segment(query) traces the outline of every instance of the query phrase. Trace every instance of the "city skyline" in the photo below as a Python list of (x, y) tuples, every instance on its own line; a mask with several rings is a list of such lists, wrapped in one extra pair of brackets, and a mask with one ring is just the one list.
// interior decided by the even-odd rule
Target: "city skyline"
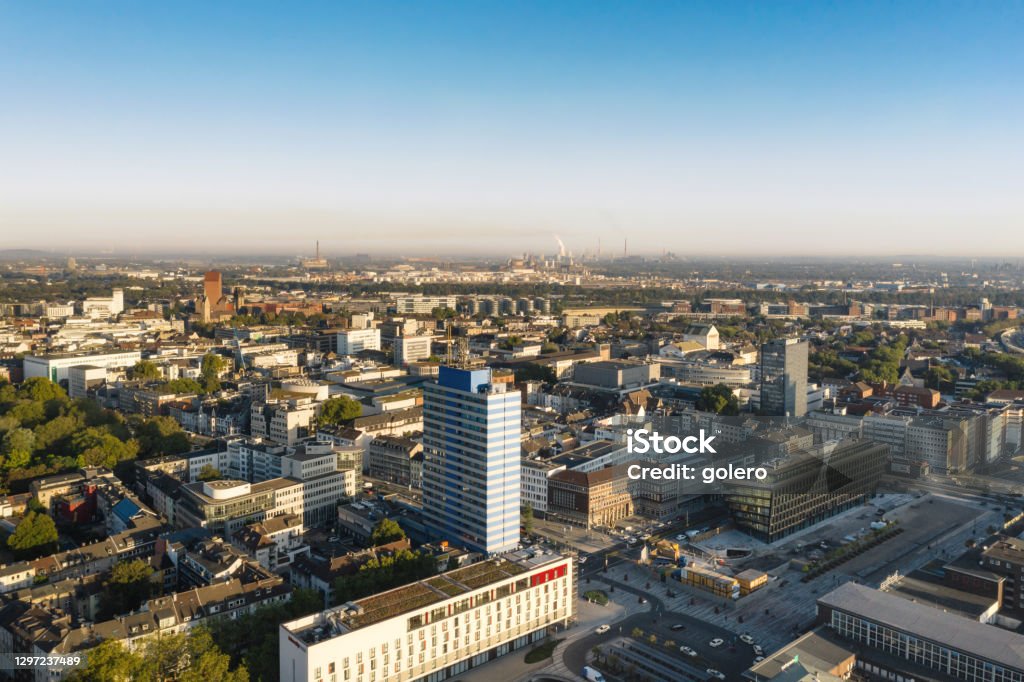
[(394, 6), (384, 9), (310, 5), (285, 12), (271, 6), (221, 7), (7, 6), (0, 31), (0, 83), (10, 97), (1, 117), (6, 163), (0, 165), (0, 221), (7, 248), (88, 248), (123, 253), (160, 251), (305, 253), (318, 237), (326, 254), (359, 252), (445, 255), (552, 252), (557, 233), (573, 251), (620, 253), (627, 238), (630, 253), (813, 255), (842, 250), (852, 256), (897, 253), (992, 255), (1024, 251), (1023, 212), (1012, 172), (1024, 144), (1019, 128), (1023, 53), (1013, 31), (1023, 11), (1010, 5), (965, 8), (918, 3), (799, 6), (733, 3), (651, 7), (569, 4)]

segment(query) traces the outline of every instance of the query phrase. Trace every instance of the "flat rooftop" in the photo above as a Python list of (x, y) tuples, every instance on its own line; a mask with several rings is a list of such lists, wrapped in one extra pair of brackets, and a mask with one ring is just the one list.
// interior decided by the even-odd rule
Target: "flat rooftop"
[(856, 655), (825, 628), (818, 628), (803, 635), (751, 667), (747, 676), (755, 675), (759, 679), (774, 679), (781, 676), (797, 659), (809, 673), (829, 673)]
[(626, 448), (626, 444), (608, 440), (599, 440), (578, 448), (572, 449), (552, 458), (546, 461), (556, 464), (564, 464), (570, 467), (586, 461), (592, 460)]
[(939, 609), (913, 602), (861, 585), (849, 582), (818, 599), (818, 604), (834, 608), (951, 648), (959, 650), (1017, 671), (1024, 672), (1024, 636), (997, 627), (945, 612)]
[(932, 580), (926, 580), (924, 573), (918, 576), (912, 575), (903, 578), (888, 588), (886, 592), (910, 601), (930, 605), (975, 620), (980, 620), (982, 616), (992, 610), (997, 604), (995, 597), (986, 597), (952, 588)]
[(396, 617), (415, 612), (427, 606), (444, 601), (564, 559), (563, 555), (547, 552), (542, 554), (535, 550), (523, 550), (450, 571), (367, 597), (281, 625), (308, 644), (326, 640)]

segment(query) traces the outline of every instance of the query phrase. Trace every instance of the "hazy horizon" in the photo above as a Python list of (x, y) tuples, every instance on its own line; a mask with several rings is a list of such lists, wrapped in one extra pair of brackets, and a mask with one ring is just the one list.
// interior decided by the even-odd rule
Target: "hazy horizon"
[(10, 4), (0, 9), (0, 145), (0, 248), (99, 252), (311, 255), (317, 238), (326, 257), (358, 253), (438, 257), (555, 252), (557, 234), (574, 254), (621, 255), (627, 239), (629, 254), (695, 256), (967, 256), (1013, 259), (1024, 256), (1024, 203), (1018, 165), (1024, 157), (1024, 44), (1018, 39), (1024, 5), (939, 3), (706, 3), (634, 5), (566, 2), (283, 6), (269, 3), (144, 5)]

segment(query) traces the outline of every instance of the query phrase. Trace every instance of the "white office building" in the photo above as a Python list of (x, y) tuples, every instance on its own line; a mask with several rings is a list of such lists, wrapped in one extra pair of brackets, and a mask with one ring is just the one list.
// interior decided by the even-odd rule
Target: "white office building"
[(365, 350), (380, 350), (381, 346), (381, 335), (380, 330), (376, 328), (370, 329), (348, 329), (337, 333), (337, 355), (354, 355)]
[(521, 465), (521, 503), (524, 508), (528, 505), (534, 512), (542, 516), (547, 513), (548, 487), (548, 479), (553, 475), (566, 469), (566, 465), (527, 459), (523, 459)]
[(281, 682), (409, 682), (415, 680), (439, 682), (546, 638), (551, 628), (564, 628), (574, 619), (577, 594), (572, 558), (534, 551), (511, 554), (458, 569), (280, 625), (279, 634)]
[(70, 367), (84, 365), (109, 369), (130, 368), (137, 362), (141, 360), (141, 353), (137, 351), (116, 351), (72, 353), (66, 353), (26, 356), (23, 361), (24, 378), (45, 377), (56, 383), (67, 381), (69, 377), (67, 372)]
[(421, 336), (405, 336), (396, 338), (393, 345), (394, 359), (395, 366), (402, 367), (410, 363), (429, 358), (431, 355), (431, 351), (433, 338), (431, 336), (423, 335)]
[(397, 314), (430, 314), (434, 309), (439, 308), (456, 309), (457, 299), (455, 296), (436, 296), (409, 295), (405, 296), (401, 296), (395, 299), (395, 309)]
[(113, 318), (124, 311), (124, 293), (122, 289), (113, 289), (111, 297), (96, 297), (86, 298), (82, 303), (82, 310), (83, 316), (91, 318)]

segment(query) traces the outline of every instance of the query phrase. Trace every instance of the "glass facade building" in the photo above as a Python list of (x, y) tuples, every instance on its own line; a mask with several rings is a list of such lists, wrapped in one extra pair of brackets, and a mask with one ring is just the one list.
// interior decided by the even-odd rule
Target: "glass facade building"
[(437, 383), (424, 386), (424, 411), (423, 514), (428, 529), (439, 538), (490, 554), (514, 550), (520, 542), (520, 501), (521, 395), (508, 380), (496, 381), (490, 369), (463, 369), (441, 366)]
[(807, 414), (808, 342), (796, 339), (775, 339), (764, 344), (761, 349), (760, 374), (760, 408), (763, 415), (800, 417)]
[(725, 487), (725, 500), (737, 525), (753, 536), (765, 542), (772, 542), (822, 521), (847, 509), (861, 505), (873, 494), (885, 470), (889, 451), (886, 445), (861, 440), (844, 442), (828, 451), (822, 445), (811, 451), (798, 453), (764, 464), (769, 476), (763, 481), (732, 481)]

